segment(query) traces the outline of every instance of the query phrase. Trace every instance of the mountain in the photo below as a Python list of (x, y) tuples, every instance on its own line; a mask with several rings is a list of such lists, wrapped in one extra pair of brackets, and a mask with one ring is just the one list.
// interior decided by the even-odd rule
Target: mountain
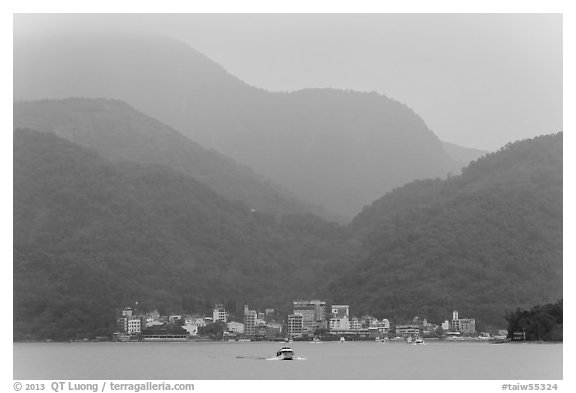
[(194, 178), (164, 165), (112, 161), (95, 152), (56, 135), (18, 128), (14, 130), (13, 223), (14, 340), (39, 339), (67, 340), (108, 334), (114, 330), (115, 311), (138, 300), (140, 309), (179, 313), (207, 312), (213, 303), (225, 303), (232, 312), (246, 303), (258, 308), (271, 307), (287, 314), (292, 300), (306, 298), (325, 298), (331, 303), (348, 303), (356, 316), (368, 312), (400, 323), (417, 315), (436, 322), (448, 318), (453, 308), (485, 325), (505, 326), (504, 315), (518, 308), (554, 302), (562, 296), (562, 133), (511, 144), (468, 165), (459, 176), (412, 182), (389, 193), (364, 209), (346, 228), (311, 215), (286, 215), (279, 219), (225, 199)]
[(142, 310), (158, 309), (162, 312), (206, 312), (215, 302), (284, 308), (297, 296), (315, 296), (315, 282), (322, 271), (341, 261), (353, 247), (347, 240), (341, 227), (312, 216), (285, 215), (279, 223), (273, 217), (230, 202), (193, 178), (164, 166), (108, 161), (97, 153), (52, 134), (17, 128), (14, 132), (14, 256), (13, 260), (14, 304), (14, 340), (43, 339), (65, 340), (109, 334), (113, 330), (115, 310), (138, 301)]
[(112, 98), (125, 101), (136, 109), (165, 123), (204, 146), (215, 149), (281, 185), (302, 199), (327, 208), (333, 214), (350, 220), (364, 206), (393, 188), (416, 179), (440, 176), (459, 170), (461, 166), (449, 157), (440, 141), (417, 114), (405, 105), (380, 94), (328, 89), (309, 89), (288, 93), (273, 93), (250, 86), (231, 75), (221, 66), (184, 44), (167, 38), (137, 36), (101, 35), (18, 38), (14, 45), (14, 100), (75, 97)]
[(313, 213), (321, 216), (329, 217), (324, 209), (298, 200), (295, 196), (244, 166), (212, 150), (208, 150), (180, 134), (175, 130), (119, 101), (107, 99), (70, 98), (61, 100), (44, 100), (14, 103), (14, 126), (51, 132), (87, 148), (97, 150), (105, 159), (147, 164), (160, 164), (179, 171), (200, 181), (231, 201), (240, 201), (250, 208), (280, 216), (284, 214)]
[(437, 321), (447, 320), (455, 308), (464, 317), (474, 317), (484, 323), (505, 326), (504, 314), (519, 307), (529, 308), (536, 304), (553, 303), (562, 297), (563, 196), (562, 159), (562, 132), (510, 144), (499, 151), (482, 157), (464, 168), (462, 174), (445, 180), (435, 179), (416, 181), (394, 190), (367, 207), (353, 220), (348, 229), (360, 239), (368, 255), (350, 268), (330, 284), (330, 293), (334, 301), (349, 304), (359, 313), (379, 309), (382, 314), (410, 322), (415, 315)]
[(484, 155), (490, 152), (477, 149), (469, 148), (446, 142), (442, 142), (444, 150), (452, 160), (462, 167), (466, 166), (471, 162), (479, 158)]

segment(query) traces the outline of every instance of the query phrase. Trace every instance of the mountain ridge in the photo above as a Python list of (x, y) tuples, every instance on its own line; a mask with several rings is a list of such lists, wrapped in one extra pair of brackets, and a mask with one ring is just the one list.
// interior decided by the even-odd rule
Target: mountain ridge
[(77, 96), (115, 98), (125, 101), (138, 110), (170, 126), (204, 146), (213, 148), (276, 182), (302, 199), (324, 207), (333, 214), (351, 219), (362, 207), (392, 188), (414, 179), (441, 176), (461, 169), (445, 152), (440, 141), (419, 116), (407, 106), (380, 94), (327, 89), (306, 89), (289, 93), (270, 92), (250, 86), (229, 74), (223, 68), (184, 44), (166, 39), (125, 36), (114, 40), (100, 36), (59, 37), (35, 41), (16, 40), (14, 52), (14, 99), (64, 98)]
[(191, 176), (201, 181), (223, 196), (233, 201), (241, 201), (249, 207), (276, 215), (300, 213), (313, 213), (328, 218), (328, 213), (321, 208), (299, 200), (293, 195), (247, 167), (215, 151), (210, 151), (185, 137), (175, 130), (136, 110), (123, 101), (108, 99), (69, 98), (60, 100), (52, 100), (22, 101), (14, 103), (14, 126), (49, 131), (83, 146), (97, 150), (107, 159), (140, 163), (162, 164)]

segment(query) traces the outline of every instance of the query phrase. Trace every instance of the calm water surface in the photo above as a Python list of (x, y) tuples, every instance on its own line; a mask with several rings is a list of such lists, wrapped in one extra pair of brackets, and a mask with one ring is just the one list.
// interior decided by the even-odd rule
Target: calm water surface
[(290, 344), (299, 360), (291, 361), (270, 360), (282, 343), (264, 342), (117, 343), (14, 343), (14, 379), (49, 379), (186, 380), (384, 380), (452, 380), (470, 379), (485, 380), (511, 379), (562, 380), (562, 344), (505, 344), (428, 342), (424, 345), (412, 345), (400, 343), (350, 342), (343, 344), (332, 342), (319, 343), (297, 342)]

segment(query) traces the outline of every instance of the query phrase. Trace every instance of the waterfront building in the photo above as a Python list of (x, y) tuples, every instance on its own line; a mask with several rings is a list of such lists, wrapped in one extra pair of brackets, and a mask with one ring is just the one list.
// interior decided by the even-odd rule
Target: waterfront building
[(227, 321), (227, 314), (223, 304), (216, 304), (213, 310), (213, 322), (221, 321), (222, 322), (226, 323)]
[(243, 323), (235, 322), (229, 322), (228, 321), (227, 326), (228, 331), (239, 334), (243, 334), (244, 332), (244, 325)]
[(361, 317), (360, 321), (363, 327), (368, 328), (372, 326), (376, 326), (376, 325), (378, 322), (377, 318), (374, 317), (369, 315), (365, 315)]
[(203, 317), (196, 315), (194, 316), (185, 318), (185, 325), (192, 324), (193, 324), (199, 327), (203, 327), (206, 326), (206, 321)]
[(128, 319), (127, 317), (126, 329), (126, 333), (131, 334), (136, 334), (141, 333), (142, 329), (143, 322), (141, 317), (129, 317)]
[(256, 310), (249, 310), (248, 305), (244, 305), (244, 335), (249, 336), (255, 336), (256, 334), (257, 312)]
[(287, 327), (288, 336), (292, 338), (302, 337), (304, 329), (303, 318), (302, 314), (292, 314), (288, 316)]
[(169, 323), (173, 323), (177, 321), (182, 319), (182, 316), (180, 315), (170, 315), (168, 319)]
[(142, 327), (145, 326), (144, 318), (139, 316), (135, 316), (131, 307), (125, 307), (121, 312), (121, 317), (117, 321), (117, 328), (119, 332), (130, 334), (136, 334), (142, 332)]
[(451, 323), (451, 330), (457, 332), (465, 334), (475, 334), (475, 319), (465, 318), (459, 318), (458, 311), (453, 311), (453, 317)]
[(396, 335), (399, 336), (416, 336), (420, 335), (421, 329), (420, 331), (420, 326), (415, 324), (410, 324), (412, 325), (397, 325), (396, 328)]
[(350, 319), (349, 326), (350, 330), (358, 330), (362, 328), (362, 327), (358, 319), (359, 318), (354, 317)]
[(266, 338), (267, 332), (267, 327), (264, 321), (258, 321), (255, 327), (255, 335), (256, 339), (261, 340)]
[(329, 327), (330, 331), (349, 331), (350, 329), (350, 322), (347, 316), (344, 316), (340, 318), (331, 318), (329, 322)]
[(332, 305), (331, 310), (331, 317), (329, 323), (329, 328), (331, 331), (336, 330), (340, 330), (347, 331), (351, 328), (349, 316), (349, 305)]
[(164, 325), (164, 323), (158, 320), (149, 320), (149, 318), (146, 320), (145, 327), (151, 327), (155, 326)]
[(315, 330), (325, 325), (326, 317), (326, 304), (324, 301), (316, 300), (312, 300), (308, 301), (293, 301), (293, 314), (302, 315), (303, 327), (303, 331), (311, 335), (314, 334)]
[(388, 319), (382, 319), (376, 326), (386, 329), (387, 332), (390, 328), (390, 323)]

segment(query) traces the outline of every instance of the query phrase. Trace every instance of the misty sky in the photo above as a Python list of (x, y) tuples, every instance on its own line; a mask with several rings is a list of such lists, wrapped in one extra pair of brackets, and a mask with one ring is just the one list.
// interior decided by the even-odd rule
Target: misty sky
[(406, 104), (422, 117), (430, 128), (443, 140), (474, 148), (494, 150), (511, 141), (562, 130), (562, 14), (46, 14), (42, 15), (20, 14), (14, 16), (14, 32), (16, 39), (22, 35), (95, 31), (158, 34), (182, 40), (223, 66), (232, 74), (252, 85), (273, 91), (301, 89), (307, 87), (331, 87), (364, 91), (376, 91)]

